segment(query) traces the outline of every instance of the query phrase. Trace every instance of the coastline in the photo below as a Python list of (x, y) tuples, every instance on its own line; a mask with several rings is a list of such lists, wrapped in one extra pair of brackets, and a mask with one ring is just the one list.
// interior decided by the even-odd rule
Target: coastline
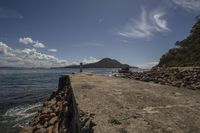
[(134, 72), (123, 74), (116, 75), (116, 77), (126, 78), (143, 81), (146, 82), (152, 82), (164, 85), (168, 85), (177, 87), (182, 88), (186, 88), (194, 90), (200, 90), (200, 68), (198, 67), (172, 67), (168, 68), (160, 67), (156, 67), (147, 71), (139, 72)]

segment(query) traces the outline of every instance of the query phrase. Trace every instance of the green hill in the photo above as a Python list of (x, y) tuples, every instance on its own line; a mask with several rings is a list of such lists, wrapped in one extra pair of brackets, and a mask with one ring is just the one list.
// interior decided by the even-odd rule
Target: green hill
[(194, 26), (192, 28), (190, 35), (185, 39), (181, 41), (177, 41), (175, 44), (176, 47), (171, 49), (165, 54), (160, 58), (160, 61), (158, 65), (160, 67), (166, 66), (167, 67), (177, 67), (194, 66), (200, 66), (200, 20), (198, 20)]

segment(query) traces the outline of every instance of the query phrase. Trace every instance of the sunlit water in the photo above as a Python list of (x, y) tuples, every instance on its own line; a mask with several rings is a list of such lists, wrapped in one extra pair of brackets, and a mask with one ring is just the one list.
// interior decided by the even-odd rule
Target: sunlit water
[[(67, 69), (17, 69), (19, 70), (13, 69), (0, 69), (0, 133), (5, 133), (18, 132), (25, 124), (29, 122), (41, 107), (43, 101), (47, 99), (55, 88), (57, 87), (58, 81), (60, 75), (80, 71), (77, 69), (65, 68)], [(110, 76), (118, 70), (116, 69), (86, 69), (83, 71), (88, 71), (94, 73), (106, 75)]]

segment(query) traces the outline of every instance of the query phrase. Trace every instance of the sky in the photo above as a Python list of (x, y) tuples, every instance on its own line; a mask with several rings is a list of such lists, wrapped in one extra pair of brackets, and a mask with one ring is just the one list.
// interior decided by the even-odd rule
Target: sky
[(188, 36), (192, 27), (197, 20), (194, 18), (200, 14), (200, 0), (15, 0), (0, 0), (0, 66), (33, 67), (51, 67), (64, 66), (74, 64), (95, 62), (106, 57), (112, 58), (124, 63), (144, 68), (148, 68), (158, 63), (161, 56), (174, 46), (175, 42), (183, 39)]

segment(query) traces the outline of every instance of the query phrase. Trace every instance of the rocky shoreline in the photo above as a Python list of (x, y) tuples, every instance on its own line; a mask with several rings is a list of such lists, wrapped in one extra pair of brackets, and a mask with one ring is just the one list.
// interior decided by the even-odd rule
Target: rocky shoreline
[(20, 131), (20, 133), (76, 133), (92, 133), (93, 131), (93, 126), (95, 126), (96, 125), (92, 122), (93, 116), (89, 114), (79, 110), (74, 96), (70, 81), (70, 77), (67, 75), (65, 75), (60, 77), (59, 82), (58, 89), (53, 92), (48, 100), (44, 103), (41, 110), (39, 110), (37, 114), (29, 124)]
[(169, 85), (177, 87), (182, 87), (194, 90), (200, 90), (200, 68), (195, 68), (183, 70), (176, 68), (167, 68), (158, 67), (154, 68), (150, 69), (152, 70), (141, 72), (133, 72), (121, 74), (118, 74), (117, 77), (127, 78), (137, 80), (148, 82), (152, 82), (157, 83), (164, 85)]

